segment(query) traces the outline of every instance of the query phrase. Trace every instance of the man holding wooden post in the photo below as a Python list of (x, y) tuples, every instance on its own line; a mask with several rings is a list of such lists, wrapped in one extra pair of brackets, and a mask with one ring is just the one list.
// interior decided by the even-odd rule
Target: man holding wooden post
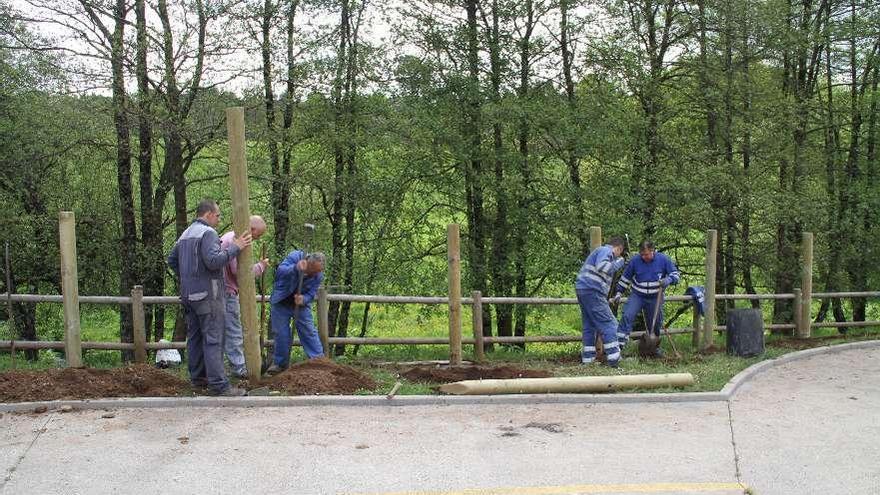
[(621, 356), (616, 335), (617, 321), (612, 312), (607, 298), (614, 273), (622, 267), (625, 261), (622, 255), (625, 248), (625, 240), (620, 237), (612, 237), (608, 244), (596, 248), (583, 263), (576, 280), (575, 288), (582, 315), (582, 326), (583, 344), (581, 360), (584, 365), (594, 362), (596, 358), (596, 332), (601, 334), (608, 367), (617, 367)]
[(210, 199), (202, 199), (197, 208), (197, 218), (182, 234), (175, 244), (167, 260), (169, 265), (180, 279), (180, 298), (184, 311), (187, 328), (187, 359), (191, 382), (195, 387), (207, 387), (211, 395), (237, 396), (246, 395), (245, 390), (231, 386), (224, 370), (222, 345), (225, 322), (225, 289), (223, 269), (240, 251), (251, 244), (251, 234), (246, 232), (234, 240), (228, 248), (223, 249), (215, 227), (219, 224), (220, 210), (216, 202)]
[[(224, 270), (225, 288), (225, 316), (224, 351), (232, 369), (233, 376), (240, 379), (247, 378), (248, 373), (245, 364), (245, 357), (243, 351), (243, 332), (240, 314), (240, 305), (237, 280), (237, 257), (231, 257)], [(264, 219), (257, 215), (252, 215), (249, 221), (250, 233), (253, 240), (257, 240), (267, 231), (267, 225)], [(224, 234), (221, 238), (221, 249), (227, 249), (234, 244), (235, 236), (234, 230)], [(269, 267), (269, 259), (262, 259), (252, 267), (253, 274), (258, 277)]]

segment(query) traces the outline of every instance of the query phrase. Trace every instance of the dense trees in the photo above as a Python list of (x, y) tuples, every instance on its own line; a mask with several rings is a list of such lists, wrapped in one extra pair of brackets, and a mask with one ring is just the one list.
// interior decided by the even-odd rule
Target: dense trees
[[(437, 293), (442, 290), (445, 223), (463, 223), (467, 289), (490, 295), (565, 294), (589, 244), (588, 225), (600, 224), (607, 232), (652, 237), (690, 273), (700, 273), (703, 230), (719, 230), (718, 287), (725, 292), (790, 292), (797, 284), (797, 254), (802, 231), (819, 232), (817, 280), (827, 291), (876, 287), (875, 246), (879, 203), (877, 151), (880, 38), (877, 5), (861, 0), (695, 0), (417, 0), (391, 5), (355, 0), (65, 0), (21, 0), (26, 9), (2, 8), (4, 72), (31, 76), (3, 79), (3, 165), (0, 200), (11, 215), (37, 215), (48, 220), (28, 235), (52, 239), (52, 216), (61, 203), (84, 209), (111, 228), (98, 229), (95, 241), (119, 255), (105, 265), (121, 294), (141, 282), (149, 293), (170, 292), (161, 257), (186, 222), (197, 195), (226, 196), (222, 107), (231, 103), (247, 105), (254, 209), (271, 218), (274, 258), (301, 243), (300, 223), (318, 223), (317, 246), (331, 254), (326, 283), (335, 292)], [(499, 306), (486, 316), (485, 334), (520, 335), (527, 331), (527, 312)], [(51, 269), (40, 275), (33, 265), (52, 264), (47, 257), (16, 255), (21, 290), (35, 291), (57, 282)], [(87, 176), (79, 164), (88, 155), (91, 169), (113, 181), (58, 191), (62, 175)], [(865, 319), (865, 303), (824, 303), (818, 317)], [(332, 334), (347, 335), (352, 307), (335, 303), (331, 309)], [(47, 111), (71, 112), (88, 125), (59, 129)], [(774, 320), (788, 321), (790, 306), (783, 300), (774, 306)], [(90, 288), (105, 287), (108, 273), (88, 272)], [(155, 313), (153, 338), (164, 335), (164, 314)]]

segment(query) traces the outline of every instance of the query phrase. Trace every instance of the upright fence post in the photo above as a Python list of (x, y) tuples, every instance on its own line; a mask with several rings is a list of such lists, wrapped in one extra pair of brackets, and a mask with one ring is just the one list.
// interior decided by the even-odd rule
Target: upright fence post
[(68, 367), (83, 367), (82, 359), (80, 317), (78, 286), (78, 277), (76, 247), (75, 217), (73, 212), (61, 211), (59, 215), (59, 232), (63, 305), (64, 309), (64, 332), (65, 354)]
[(716, 274), (717, 252), (717, 230), (711, 229), (707, 231), (707, 250), (705, 264), (706, 272), (705, 295), (706, 306), (705, 311), (705, 317), (703, 323), (703, 334), (700, 340), (699, 350), (703, 351), (708, 350), (712, 345), (714, 341), (713, 333), (716, 316), (715, 308), (716, 292)]
[(481, 291), (472, 291), (472, 298), (473, 302), (472, 307), (472, 316), (474, 343), (474, 353), (475, 361), (479, 362), (483, 362), (485, 358), (483, 335), (483, 317), (482, 308)]
[[(250, 232), (250, 216), (247, 166), (245, 148), (245, 131), (244, 112), (242, 107), (226, 108), (229, 151), (229, 172), (233, 210), (233, 225), (236, 236)], [(252, 245), (240, 251), (237, 259), (238, 267), (236, 279), (239, 290), (239, 300), (241, 321), (243, 329), (243, 341), (246, 365), (250, 381), (254, 384), (260, 380), (262, 368), (258, 317), (256, 306), (256, 289), (255, 278), (251, 268), (254, 262)]]
[(795, 326), (795, 333), (799, 338), (803, 333), (803, 328), (804, 324), (802, 307), (803, 303), (802, 292), (801, 288), (793, 288), (794, 298), (792, 308), (792, 319)]
[(692, 337), (692, 344), (695, 349), (699, 349), (700, 338), (701, 330), (701, 317), (699, 307), (699, 303), (694, 303), (693, 305), (692, 326), (693, 330)]
[(802, 235), (802, 281), (801, 286), (802, 296), (800, 317), (801, 323), (800, 328), (796, 335), (800, 338), (809, 338), (811, 335), (811, 329), (812, 273), (813, 251), (813, 234), (805, 231)]
[(133, 327), (134, 357), (136, 363), (142, 364), (147, 362), (146, 343), (145, 318), (145, 314), (143, 302), (143, 286), (137, 285), (132, 288), (131, 292), (132, 306), (131, 304)]
[(320, 286), (318, 292), (318, 299), (317, 303), (318, 317), (318, 323), (319, 337), (321, 341), (325, 357), (329, 358), (331, 354), (329, 343), (329, 323), (328, 319), (329, 315), (329, 311), (328, 292), (326, 286)]
[(590, 226), (590, 245), (591, 251), (594, 250), (602, 245), (602, 228), (599, 226)]
[(448, 296), (449, 312), (449, 319), (450, 365), (461, 365), (461, 288), (460, 261), (460, 236), (458, 224), (449, 224), (447, 233), (448, 255), (448, 278), (449, 292)]

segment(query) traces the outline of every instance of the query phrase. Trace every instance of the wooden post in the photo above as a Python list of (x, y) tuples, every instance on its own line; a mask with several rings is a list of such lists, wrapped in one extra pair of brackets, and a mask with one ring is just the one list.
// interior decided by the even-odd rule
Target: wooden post
[(693, 330), (692, 339), (692, 344), (694, 349), (699, 349), (700, 338), (701, 328), (701, 317), (699, 307), (699, 303), (694, 302), (693, 306), (692, 325)]
[(75, 217), (73, 212), (61, 211), (59, 215), (59, 229), (62, 289), (65, 327), (64, 332), (65, 354), (68, 367), (83, 367), (82, 356), (79, 300), (78, 289), (78, 277), (76, 247)]
[(801, 288), (793, 288), (794, 298), (792, 308), (792, 321), (795, 326), (795, 335), (799, 337), (804, 333), (802, 328), (804, 323), (802, 316), (803, 315), (802, 308), (803, 303), (802, 292)]
[(474, 337), (474, 358), (477, 363), (485, 361), (485, 356), (483, 336), (483, 315), (482, 308), (481, 291), (472, 291), (472, 297), (473, 301), (472, 308), (473, 335)]
[(326, 286), (320, 286), (318, 292), (317, 306), (318, 316), (318, 325), (319, 337), (321, 341), (325, 357), (329, 358), (331, 354), (329, 343), (329, 309), (328, 292)]
[[(231, 185), (231, 195), (233, 210), (233, 226), (237, 237), (250, 231), (250, 217), (245, 135), (244, 113), (242, 107), (233, 107), (226, 110), (229, 151), (229, 174)], [(237, 260), (238, 267), (236, 280), (239, 290), (240, 313), (243, 332), (244, 354), (249, 377), (252, 383), (256, 383), (261, 377), (261, 356), (259, 340), (259, 326), (256, 305), (256, 292), (255, 279), (251, 268), (254, 263), (252, 246), (248, 246), (239, 253)]]
[(706, 305), (703, 326), (703, 334), (700, 340), (700, 350), (703, 351), (711, 347), (714, 341), (713, 331), (715, 323), (716, 315), (715, 309), (716, 283), (717, 243), (717, 230), (711, 229), (707, 231), (707, 250), (705, 264), (706, 271), (705, 298)]
[(802, 294), (800, 319), (801, 321), (800, 331), (796, 332), (799, 338), (809, 338), (811, 335), (811, 328), (812, 275), (813, 251), (813, 234), (805, 231), (802, 235), (802, 277), (801, 288)]
[(590, 247), (591, 251), (594, 250), (602, 245), (602, 228), (599, 226), (590, 226)]
[(145, 315), (143, 301), (143, 286), (137, 285), (131, 289), (132, 307), (134, 355), (135, 362), (141, 364), (146, 363), (147, 359), (146, 346)]
[(448, 253), (449, 319), (450, 365), (460, 365), (462, 360), (461, 353), (461, 287), (460, 264), (460, 233), (458, 224), (449, 224), (447, 235)]

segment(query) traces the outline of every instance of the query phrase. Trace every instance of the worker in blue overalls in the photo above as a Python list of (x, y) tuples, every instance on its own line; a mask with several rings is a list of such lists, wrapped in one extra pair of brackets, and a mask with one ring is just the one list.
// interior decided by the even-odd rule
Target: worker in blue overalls
[[(631, 294), (624, 307), (623, 316), (617, 328), (617, 339), (621, 350), (628, 341), (635, 320), (640, 311), (644, 311), (644, 315), (647, 331), (652, 331), (654, 335), (659, 336), (663, 321), (663, 294), (658, 295), (666, 286), (677, 284), (680, 280), (680, 273), (673, 261), (667, 255), (656, 251), (653, 242), (649, 240), (643, 240), (639, 246), (639, 256), (634, 256), (627, 266), (618, 283), (615, 295), (611, 302), (619, 302), (622, 295), (628, 288), (632, 288)], [(655, 357), (663, 357), (663, 352), (658, 345), (655, 352)], [(660, 305), (655, 323), (653, 320), (655, 306)]]
[(582, 316), (582, 349), (581, 360), (584, 365), (594, 362), (596, 358), (596, 331), (600, 332), (603, 340), (603, 346), (607, 359), (606, 364), (611, 367), (617, 367), (621, 356), (615, 333), (617, 322), (609, 306), (608, 296), (614, 273), (623, 267), (625, 261), (622, 255), (625, 249), (624, 239), (612, 236), (608, 243), (595, 249), (584, 262), (578, 274), (575, 285), (576, 293)]

